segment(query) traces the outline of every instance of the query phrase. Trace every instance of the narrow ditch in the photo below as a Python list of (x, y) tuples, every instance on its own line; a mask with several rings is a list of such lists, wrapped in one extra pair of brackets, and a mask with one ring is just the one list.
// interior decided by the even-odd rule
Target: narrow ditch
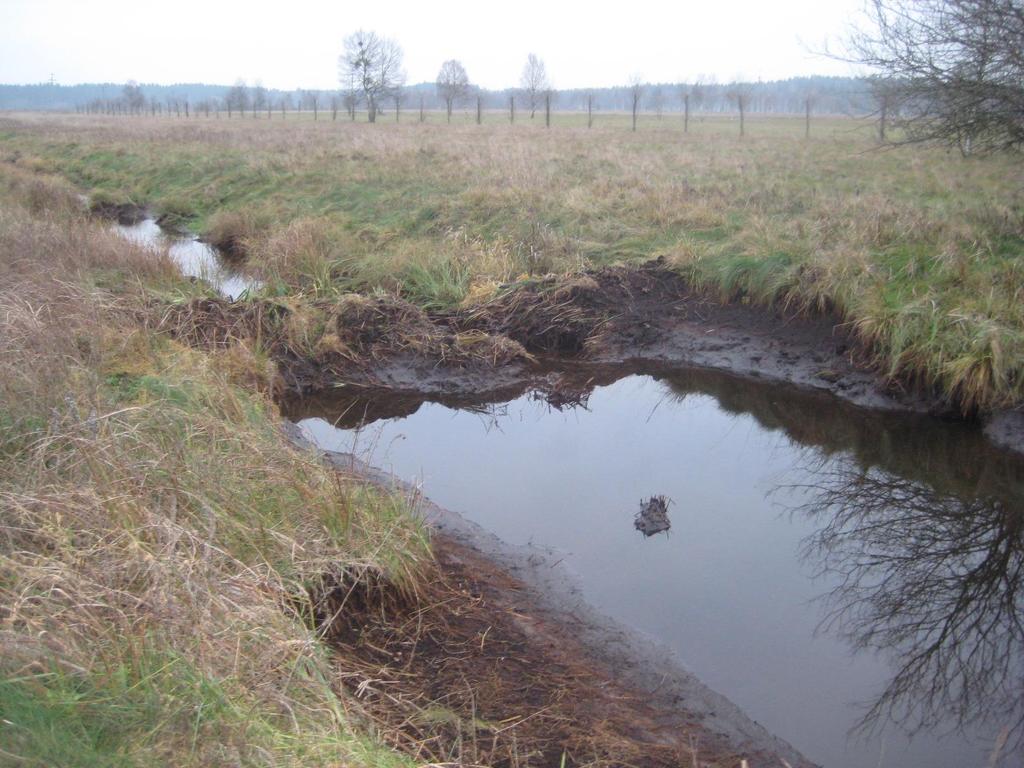
[[(311, 361), (280, 353), (283, 374), (295, 392), (311, 393), (344, 382), (343, 393), (286, 400), (285, 409), (317, 446), (390, 471), (498, 538), (467, 536), (468, 543), (534, 584), (550, 612), (589, 616), (577, 629), (612, 665), (624, 663), (652, 703), (691, 710), (712, 730), (767, 754), (801, 756), (762, 734), (738, 711), (682, 672), (687, 668), (815, 761), (831, 766), (926, 765), (943, 768), (986, 763), (1002, 728), (1010, 731), (997, 757), (1012, 760), (1019, 752), (1022, 638), (1019, 626), (1024, 474), (1020, 456), (998, 449), (977, 424), (935, 419), (949, 413), (948, 405), (884, 387), (851, 359), (846, 342), (824, 323), (790, 324), (766, 312), (715, 306), (664, 282), (656, 264), (632, 273), (608, 270), (594, 277), (503, 295), (489, 310), (429, 318), (398, 303), (352, 304), (353, 315), (334, 309), (348, 356)], [(191, 238), (166, 239), (153, 219), (117, 228), (134, 241), (168, 249), (186, 274), (204, 279), (231, 301), (255, 285), (225, 266), (210, 247)], [(264, 312), (208, 300), (188, 322), (200, 346), (245, 334), (252, 314), (263, 333)], [(642, 500), (664, 495), (669, 502), (670, 531), (644, 538), (633, 527)], [(617, 657), (610, 649), (622, 632), (653, 637), (654, 645)], [(873, 729), (851, 735), (866, 701), (881, 705)], [(526, 362), (531, 354), (588, 353), (591, 361)], [(908, 653), (938, 632), (937, 651), (901, 668)], [(571, 572), (556, 584), (537, 578), (533, 560)], [(489, 334), (465, 357), (461, 334)], [(964, 691), (985, 690), (982, 707), (965, 707)], [(980, 578), (981, 591), (958, 595), (957, 589)], [(904, 732), (919, 720), (929, 725), (912, 739)], [(707, 369), (731, 367), (739, 376)]]

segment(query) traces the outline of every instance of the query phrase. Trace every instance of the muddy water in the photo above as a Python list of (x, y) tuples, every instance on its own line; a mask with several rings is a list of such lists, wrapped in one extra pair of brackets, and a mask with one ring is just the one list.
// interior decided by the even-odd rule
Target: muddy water
[[(822, 397), (708, 372), (630, 375), (594, 390), (585, 406), (558, 410), (529, 392), (505, 403), (440, 404), (405, 398), (347, 398), (303, 403), (291, 414), (323, 448), (355, 452), (421, 486), (439, 504), (457, 510), (514, 545), (531, 543), (557, 548), (578, 578), (586, 599), (605, 613), (658, 639), (700, 678), (813, 760), (830, 768), (987, 766), (1000, 729), (1018, 722), (1022, 676), (1020, 579), (1024, 579), (1024, 477), (1019, 460), (992, 449), (975, 429), (926, 419), (873, 415)], [(633, 525), (642, 500), (661, 493), (670, 499), (670, 531), (645, 538)], [(882, 706), (872, 732), (850, 732), (874, 702)], [(1022, 752), (1006, 746), (1000, 764), (1021, 765)], [(923, 717), (926, 725), (911, 739), (904, 731)], [(888, 715), (911, 716), (903, 728)]]
[(256, 282), (234, 271), (220, 259), (216, 249), (192, 236), (175, 235), (164, 230), (151, 218), (147, 218), (132, 225), (116, 224), (116, 231), (130, 241), (154, 249), (167, 249), (170, 256), (185, 275), (198, 278), (207, 282), (220, 293), (234, 300), (246, 291), (259, 286)]

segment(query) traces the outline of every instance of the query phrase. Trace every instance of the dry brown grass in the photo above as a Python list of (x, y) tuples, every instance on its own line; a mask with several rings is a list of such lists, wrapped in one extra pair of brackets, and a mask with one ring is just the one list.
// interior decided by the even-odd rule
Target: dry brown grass
[(264, 379), (256, 358), (236, 350), (212, 356), (191, 352), (141, 329), (134, 321), (151, 285), (178, 279), (167, 259), (133, 247), (73, 214), (36, 218), (16, 203), (26, 188), (17, 180), (5, 188), (0, 217), (0, 606), (0, 703), (3, 761), (50, 765), (219, 765), (400, 764), (402, 759), (356, 732), (362, 708), (335, 688), (330, 657), (316, 629), (291, 608), (340, 563), (377, 568), (403, 589), (414, 590), (414, 573), (427, 552), (423, 535), (403, 500), (336, 476), (313, 457), (285, 447), (267, 401), (233, 382)]

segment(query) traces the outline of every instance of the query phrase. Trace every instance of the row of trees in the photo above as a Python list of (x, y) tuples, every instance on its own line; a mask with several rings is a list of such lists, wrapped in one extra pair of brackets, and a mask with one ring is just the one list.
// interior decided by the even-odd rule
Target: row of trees
[(191, 101), (185, 96), (171, 93), (162, 98), (151, 97), (147, 98), (142, 87), (136, 81), (127, 81), (117, 97), (92, 99), (76, 107), (76, 111), (87, 113), (135, 115), (150, 114), (174, 114), (187, 117), (196, 114), (212, 115), (224, 112), (230, 117), (236, 115), (257, 117), (264, 113), (271, 115), (276, 112), (284, 115), (295, 110), (310, 111), (317, 117), (322, 109), (332, 109), (337, 117), (338, 108), (343, 107), (355, 115), (355, 103), (344, 102), (337, 94), (326, 94), (317, 90), (298, 90), (294, 92), (274, 92), (257, 83), (250, 87), (243, 80), (239, 80), (226, 90), (221, 98), (209, 97)]
[[(847, 59), (869, 68), (874, 112), (879, 115), (879, 137), (885, 139), (888, 120), (900, 126), (907, 142), (935, 141), (959, 147), (963, 153), (1024, 149), (1024, 0), (871, 0), (865, 25), (852, 33), (847, 46)], [(375, 120), (374, 93), (400, 88), (403, 81), (400, 46), (371, 32), (360, 31), (346, 40), (341, 58), (342, 82), (359, 83), (369, 109), (369, 120)], [(532, 118), (542, 101), (548, 126), (553, 93), (543, 61), (531, 53), (519, 82)], [(453, 104), (468, 93), (469, 80), (463, 64), (451, 59), (443, 64), (436, 85), (450, 118)], [(754, 84), (735, 82), (722, 93), (739, 114), (740, 134), (745, 132), (745, 117), (758, 92)], [(701, 106), (707, 94), (702, 83), (682, 87), (680, 94), (686, 128), (691, 107)], [(634, 131), (646, 88), (634, 77), (627, 91)], [(810, 90), (801, 95), (809, 133), (811, 112), (819, 96)], [(666, 96), (658, 87), (650, 94), (657, 115), (662, 114)], [(584, 94), (588, 116), (593, 116), (594, 93)], [(515, 120), (515, 94), (509, 96), (509, 118)], [(477, 97), (478, 121), (482, 103)]]
[[(394, 99), (397, 118), (404, 83), (401, 48), (393, 41), (371, 32), (361, 30), (345, 40), (345, 51), (339, 58), (339, 73), (349, 104), (364, 103), (367, 108), (367, 120), (375, 122), (380, 102), (386, 95)], [(689, 130), (691, 109), (702, 109), (714, 100), (718, 105), (725, 101), (739, 112), (740, 134), (745, 134), (745, 116), (754, 99), (756, 88), (753, 84), (735, 83), (723, 91), (715, 82), (698, 82), (678, 85), (675, 90), (684, 119), (684, 132)], [(472, 86), (465, 66), (459, 60), (449, 59), (442, 64), (435, 83), (437, 96), (443, 104), (449, 123), (454, 109), (475, 95), (477, 123), (481, 122), (485, 92)], [(546, 126), (550, 126), (551, 106), (557, 95), (551, 84), (544, 61), (534, 53), (530, 53), (521, 73), (519, 95), (532, 120), (543, 106)], [(627, 106), (632, 116), (632, 127), (635, 131), (647, 87), (636, 76), (625, 91)], [(665, 86), (657, 85), (650, 88), (650, 103), (656, 115), (661, 118), (668, 102)], [(811, 112), (817, 101), (817, 95), (808, 89), (802, 96), (800, 107), (805, 113), (809, 133)], [(587, 91), (582, 94), (590, 127), (593, 123), (593, 115), (598, 102), (593, 91)], [(515, 122), (517, 91), (508, 91), (507, 108), (510, 122)]]
[(517, 90), (489, 91), (474, 87), (464, 65), (454, 58), (443, 63), (430, 93), (422, 86), (406, 87), (402, 51), (397, 42), (364, 29), (346, 38), (338, 61), (341, 90), (326, 94), (320, 91), (271, 92), (258, 83), (250, 87), (240, 80), (220, 98), (207, 97), (191, 105), (187, 98), (166, 96), (163, 101), (148, 99), (139, 84), (129, 81), (118, 98), (92, 99), (78, 109), (123, 114), (151, 113), (253, 115), (302, 109), (312, 111), (315, 119), (326, 108), (336, 120), (340, 109), (354, 120), (358, 109), (365, 109), (369, 122), (375, 122), (381, 111), (391, 106), (397, 119), (414, 94), (419, 96), (419, 118), (424, 121), (426, 106), (442, 105), (449, 119), (454, 109), (474, 98), (478, 122), (484, 110), (507, 109), (509, 120), (515, 122), (518, 106), (534, 118), (542, 108), (548, 125), (556, 98), (562, 109), (585, 111), (591, 125), (596, 108), (630, 112), (634, 129), (640, 112), (646, 109), (660, 118), (669, 110), (682, 113), (684, 131), (689, 129), (691, 111), (738, 113), (740, 134), (745, 132), (745, 117), (752, 112), (803, 112), (809, 132), (812, 111), (878, 115), (879, 137), (885, 141), (889, 125), (901, 128), (900, 141), (936, 141), (959, 147), (966, 155), (974, 151), (1019, 150), (1024, 144), (1024, 0), (870, 0), (868, 22), (851, 35), (842, 58), (865, 65), (871, 74), (865, 79), (811, 78), (771, 83), (717, 83), (710, 79), (675, 85), (646, 84), (634, 77), (626, 87), (554, 91), (544, 61), (534, 54), (528, 55)]
[[(328, 111), (335, 120), (340, 112), (353, 121), (358, 111), (373, 103), (373, 118), (389, 108), (398, 118), (403, 107), (418, 104), (420, 119), (425, 121), (427, 109), (442, 108), (449, 120), (457, 107), (475, 106), (477, 119), (481, 122), (484, 110), (504, 109), (513, 123), (520, 109), (527, 111), (532, 119), (543, 109), (546, 123), (550, 124), (551, 107), (557, 103), (564, 109), (586, 112), (590, 126), (598, 109), (631, 112), (635, 120), (643, 109), (660, 119), (669, 112), (678, 112), (683, 118), (683, 130), (688, 131), (691, 112), (772, 112), (778, 102), (758, 93), (758, 84), (733, 84), (725, 87), (712, 82), (671, 85), (647, 85), (636, 79), (627, 87), (582, 91), (556, 91), (550, 86), (544, 62), (531, 53), (523, 69), (520, 89), (492, 92), (472, 85), (465, 67), (457, 60), (444, 61), (430, 93), (424, 86), (374, 86), (368, 97), (355, 88), (330, 93), (311, 89), (283, 93), (268, 90), (258, 83), (249, 87), (242, 79), (226, 90), (221, 98), (208, 97), (194, 101), (177, 94), (147, 98), (142, 87), (133, 81), (127, 82), (119, 96), (111, 99), (94, 99), (78, 107), (79, 111), (110, 114), (197, 115), (272, 117), (277, 114), (283, 117), (296, 110), (311, 112), (317, 120), (321, 112)], [(818, 99), (807, 94), (789, 112), (806, 107), (808, 115)]]

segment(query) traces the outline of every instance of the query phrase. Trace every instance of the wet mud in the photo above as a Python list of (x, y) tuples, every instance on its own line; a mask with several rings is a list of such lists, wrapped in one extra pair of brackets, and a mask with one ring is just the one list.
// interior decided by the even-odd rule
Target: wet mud
[[(966, 418), (957, 405), (939, 394), (882, 378), (870, 365), (869, 356), (841, 323), (831, 317), (790, 317), (778, 311), (740, 304), (726, 305), (690, 289), (679, 275), (657, 261), (637, 267), (609, 267), (570, 278), (547, 278), (509, 286), (488, 303), (451, 312), (428, 313), (396, 296), (365, 297), (355, 294), (328, 301), (312, 301), (303, 306), (265, 299), (242, 302), (200, 298), (188, 304), (155, 308), (155, 324), (192, 345), (223, 346), (238, 339), (257, 340), (278, 362), (282, 390), (305, 394), (342, 387), (383, 389), (426, 396), (473, 394), (546, 379), (551, 371), (580, 363), (690, 366), (722, 370), (746, 377), (788, 383), (806, 391), (827, 393), (861, 407), (888, 412), (926, 413), (949, 421)], [(1024, 450), (1024, 419), (1014, 412), (986, 416), (994, 425), (989, 435), (1006, 447)], [(310, 324), (321, 330), (311, 337)]]

